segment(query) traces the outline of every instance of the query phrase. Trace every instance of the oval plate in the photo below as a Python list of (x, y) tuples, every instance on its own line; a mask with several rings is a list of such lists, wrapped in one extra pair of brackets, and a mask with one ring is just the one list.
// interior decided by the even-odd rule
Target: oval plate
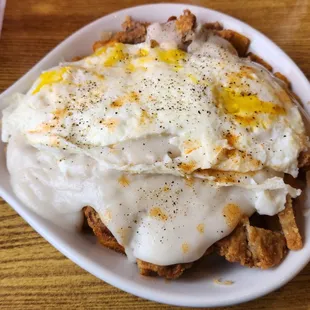
[[(81, 233), (69, 233), (43, 219), (24, 206), (15, 196), (9, 183), (9, 175), (6, 168), (3, 142), (0, 142), (0, 194), (31, 226), (57, 249), (81, 267), (101, 279), (125, 291), (144, 298), (164, 303), (183, 306), (204, 307), (226, 306), (251, 300), (273, 291), (286, 283), (296, 275), (306, 265), (310, 258), (310, 217), (301, 217), (300, 225), (302, 233), (306, 237), (304, 248), (297, 252), (290, 252), (282, 263), (276, 268), (264, 271), (256, 269), (251, 269), (228, 263), (220, 257), (210, 256), (205, 261), (197, 263), (192, 269), (179, 279), (168, 283), (164, 280), (159, 278), (149, 278), (140, 276), (136, 266), (128, 262), (126, 257), (111, 251), (97, 244), (95, 239)], [(181, 14), (184, 9), (189, 9), (197, 16), (198, 20), (211, 22), (218, 21), (226, 27), (241, 33), (251, 39), (251, 50), (272, 65), (275, 71), (279, 71), (290, 78), (294, 90), (304, 103), (310, 101), (310, 85), (303, 73), (285, 53), (271, 41), (263, 35), (243, 22), (221, 13), (208, 9), (196, 6), (176, 4), (154, 4), (129, 8), (103, 17), (79, 30), (60, 44), (46, 56), (26, 74), (0, 96), (0, 100), (15, 92), (26, 92), (42, 70), (52, 67), (65, 60), (70, 60), (74, 56), (90, 54), (93, 42), (99, 39), (102, 31), (116, 31), (120, 29), (120, 24), (128, 14), (137, 20), (158, 21), (165, 22), (169, 16)], [(233, 285), (225, 286), (213, 283), (214, 278), (233, 281)], [(0, 110), (4, 108), (6, 104), (4, 99), (0, 104)], [(309, 103), (306, 108), (310, 111)]]

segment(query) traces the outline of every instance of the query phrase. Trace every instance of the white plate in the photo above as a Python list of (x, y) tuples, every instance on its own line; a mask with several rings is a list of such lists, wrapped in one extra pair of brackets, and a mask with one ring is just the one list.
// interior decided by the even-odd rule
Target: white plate
[[(306, 265), (310, 258), (310, 217), (302, 217), (301, 222), (302, 234), (306, 236), (304, 248), (296, 253), (291, 251), (279, 267), (265, 271), (245, 268), (235, 264), (231, 264), (218, 257), (211, 257), (191, 270), (178, 280), (169, 282), (159, 278), (147, 278), (139, 275), (136, 266), (128, 262), (124, 256), (113, 252), (97, 244), (94, 238), (78, 233), (69, 233), (62, 230), (33, 213), (18, 200), (13, 193), (10, 185), (4, 157), (3, 144), (0, 144), (0, 195), (39, 233), (55, 247), (74, 262), (97, 277), (123, 290), (141, 297), (164, 303), (176, 305), (204, 307), (225, 306), (247, 301), (259, 297), (272, 291), (283, 285), (291, 279)], [(230, 28), (242, 33), (251, 39), (251, 49), (273, 66), (277, 70), (288, 76), (292, 83), (294, 90), (304, 103), (310, 101), (310, 84), (292, 60), (272, 42), (256, 30), (236, 19), (215, 11), (195, 6), (176, 4), (153, 4), (126, 9), (106, 16), (86, 26), (69, 37), (52, 51), (36, 65), (24, 76), (1, 95), (0, 99), (15, 92), (25, 92), (30, 86), (41, 71), (56, 65), (61, 61), (68, 60), (77, 55), (86, 55), (91, 53), (91, 47), (93, 42), (99, 39), (102, 31), (116, 31), (127, 14), (139, 20), (156, 21), (165, 21), (169, 16), (182, 14), (183, 9), (188, 8), (202, 21), (220, 21), (226, 28)], [(214, 277), (234, 281), (234, 285), (226, 286), (217, 285), (213, 281)], [(4, 106), (0, 102), (0, 111)], [(310, 111), (309, 103), (306, 110)]]

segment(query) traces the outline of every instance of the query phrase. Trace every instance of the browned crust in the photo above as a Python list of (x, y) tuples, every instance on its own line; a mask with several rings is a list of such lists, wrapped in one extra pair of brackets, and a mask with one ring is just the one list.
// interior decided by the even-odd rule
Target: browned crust
[(178, 18), (175, 16), (170, 16), (167, 21), (168, 22), (176, 20)]
[(289, 89), (291, 87), (291, 83), (290, 82), (287, 78), (286, 76), (279, 72), (275, 72), (274, 75), (276, 77), (284, 82)]
[(279, 220), (286, 240), (287, 246), (290, 250), (298, 250), (302, 248), (303, 244), (302, 239), (297, 226), (295, 216), (294, 217), (293, 203), (292, 199), (289, 195), (287, 198), (286, 206), (284, 210), (278, 214)]
[(111, 45), (112, 45), (118, 41), (110, 39), (108, 40), (101, 40), (94, 42), (93, 46), (92, 47), (93, 51), (95, 51), (100, 48), (104, 46)]
[(147, 26), (150, 24), (146, 22), (137, 21), (133, 20), (130, 16), (127, 16), (125, 20), (122, 24), (122, 29), (124, 30), (113, 34), (111, 38), (108, 40), (101, 40), (97, 41), (93, 44), (93, 48), (94, 52), (97, 49), (110, 43), (117, 42), (128, 44), (135, 44), (144, 42), (146, 38), (147, 28)]
[[(281, 233), (250, 226), (248, 217), (244, 217), (241, 222), (233, 232), (227, 237), (219, 241), (213, 246), (206, 251), (205, 255), (209, 255), (215, 250), (219, 255), (223, 256), (230, 262), (237, 262), (244, 266), (253, 267), (257, 267), (265, 269), (275, 266), (280, 263), (286, 253), (286, 249), (285, 238)], [(89, 225), (93, 230), (99, 241), (103, 245), (113, 250), (124, 253), (124, 249), (116, 240), (108, 229), (102, 222), (97, 213), (92, 207), (85, 207), (83, 211)], [(143, 261), (138, 259), (137, 263), (139, 271), (142, 275), (149, 276), (157, 275), (169, 279), (174, 279), (182, 275), (183, 272), (191, 267), (194, 263), (178, 264), (167, 266), (161, 266)]]
[(229, 41), (234, 47), (237, 51), (239, 56), (243, 58), (246, 54), (250, 44), (250, 40), (246, 37), (240, 34), (239, 33), (229, 29), (225, 29), (223, 30), (217, 31), (217, 34), (221, 37)]
[[(146, 38), (147, 31), (147, 27), (150, 23), (138, 21), (133, 20), (130, 16), (127, 16), (125, 20), (122, 24), (123, 31), (118, 32), (112, 35), (111, 39), (107, 40), (102, 40), (96, 41), (93, 45), (93, 51), (111, 42), (118, 42), (128, 44), (135, 44), (144, 42)], [(167, 20), (170, 21), (175, 20), (177, 29), (181, 34), (184, 42), (188, 34), (194, 29), (196, 22), (196, 17), (188, 10), (184, 10), (184, 13), (177, 19), (174, 15)]]
[[(124, 248), (120, 245), (112, 234), (109, 230), (103, 223), (100, 218), (97, 212), (92, 208), (87, 206), (83, 208), (83, 211), (88, 224), (92, 229), (99, 242), (104, 246), (110, 249), (120, 253), (125, 254)], [(192, 263), (182, 264), (178, 264), (167, 266), (161, 266), (153, 264), (137, 259), (137, 263), (139, 271), (141, 275), (150, 276), (156, 276), (156, 275), (170, 279), (175, 279), (181, 275), (184, 271), (192, 266)]]
[(73, 62), (81, 60), (87, 56), (76, 56), (74, 57), (73, 57), (71, 61)]
[(242, 222), (237, 227), (234, 232), (225, 238), (217, 242), (215, 246), (218, 254), (225, 257), (229, 262), (237, 262), (244, 266), (253, 267), (258, 267), (262, 269), (265, 269), (273, 267), (279, 264), (282, 260), (287, 252), (285, 240), (284, 236), (280, 232), (275, 232), (261, 228), (254, 227), (249, 224), (248, 218), (243, 218)]
[(298, 166), (299, 168), (303, 168), (305, 170), (310, 170), (310, 150), (306, 150), (308, 151), (304, 151), (300, 153), (298, 160)]
[(146, 22), (134, 21), (131, 17), (127, 16), (125, 20), (122, 24), (123, 31), (117, 33), (112, 36), (112, 39), (122, 43), (133, 44), (135, 44), (140, 43), (145, 41), (147, 30), (147, 26), (150, 24)]
[(140, 274), (146, 276), (155, 276), (157, 275), (161, 277), (165, 277), (167, 279), (175, 279), (181, 276), (185, 270), (191, 268), (193, 264), (193, 263), (178, 264), (166, 266), (161, 266), (153, 264), (137, 259), (137, 264)]
[(196, 16), (193, 14), (188, 10), (184, 10), (182, 15), (175, 21), (177, 30), (181, 33), (183, 38), (184, 38), (195, 28), (196, 22)]
[(223, 30), (223, 26), (218, 22), (213, 22), (209, 23), (206, 23), (203, 25), (205, 29), (218, 31)]
[(251, 61), (255, 62), (263, 66), (269, 71), (271, 72), (273, 70), (272, 66), (265, 61), (261, 58), (255, 54), (251, 52), (250, 51), (247, 55)]
[(103, 223), (100, 218), (98, 213), (92, 208), (87, 206), (83, 208), (83, 211), (86, 218), (88, 224), (92, 229), (99, 242), (104, 246), (108, 248), (123, 254), (125, 254), (124, 248), (120, 245), (112, 234), (109, 230)]

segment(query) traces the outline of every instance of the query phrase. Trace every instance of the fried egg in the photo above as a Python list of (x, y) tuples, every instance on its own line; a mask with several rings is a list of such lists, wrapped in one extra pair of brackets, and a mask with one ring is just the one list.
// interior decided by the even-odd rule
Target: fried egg
[[(5, 121), (5, 127), (18, 128), (30, 144), (39, 148), (48, 147), (84, 153), (104, 163), (108, 167), (120, 170), (139, 172), (143, 171), (158, 172), (164, 171), (178, 175), (189, 174), (198, 169), (215, 169), (240, 172), (255, 171), (266, 168), (297, 175), (297, 156), (307, 145), (304, 127), (298, 109), (284, 89), (276, 82), (266, 70), (246, 60), (238, 58), (235, 54), (226, 49), (222, 48), (220, 38), (211, 37), (206, 42), (189, 46), (188, 53), (178, 49), (151, 48), (149, 44), (128, 45), (120, 43), (111, 43), (99, 49), (92, 55), (77, 62), (67, 63), (42, 73), (18, 106)], [(137, 151), (145, 153), (158, 153), (151, 161), (149, 157), (133, 160), (129, 153), (138, 153), (132, 146), (142, 142), (143, 146)], [(158, 139), (161, 146), (158, 151), (153, 143)], [(170, 157), (170, 149), (174, 149), (174, 155)]]

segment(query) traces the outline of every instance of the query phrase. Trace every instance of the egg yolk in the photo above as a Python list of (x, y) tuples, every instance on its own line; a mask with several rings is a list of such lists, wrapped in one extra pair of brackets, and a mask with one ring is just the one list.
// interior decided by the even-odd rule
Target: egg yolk
[(39, 79), (40, 81), (39, 83), (32, 93), (33, 94), (38, 93), (41, 89), (43, 86), (48, 85), (59, 82), (63, 80), (63, 74), (69, 71), (69, 67), (62, 67), (62, 68), (55, 70), (45, 72), (41, 74)]
[(176, 68), (181, 68), (180, 63), (181, 61), (185, 59), (186, 55), (186, 53), (185, 52), (178, 49), (168, 49), (170, 50), (157, 49), (158, 60), (174, 66), (176, 66)]
[(219, 96), (225, 110), (230, 114), (234, 115), (237, 121), (241, 124), (245, 126), (261, 126), (266, 127), (267, 123), (261, 120), (259, 114), (266, 114), (270, 116), (282, 115), (285, 114), (285, 109), (282, 107), (271, 102), (262, 101), (255, 95), (244, 95), (240, 94), (225, 88), (220, 91)]
[(107, 59), (105, 61), (103, 66), (110, 67), (114, 65), (120, 61), (124, 60), (128, 58), (128, 54), (124, 52), (124, 44), (120, 43), (116, 43), (111, 49), (109, 52), (109, 55)]

